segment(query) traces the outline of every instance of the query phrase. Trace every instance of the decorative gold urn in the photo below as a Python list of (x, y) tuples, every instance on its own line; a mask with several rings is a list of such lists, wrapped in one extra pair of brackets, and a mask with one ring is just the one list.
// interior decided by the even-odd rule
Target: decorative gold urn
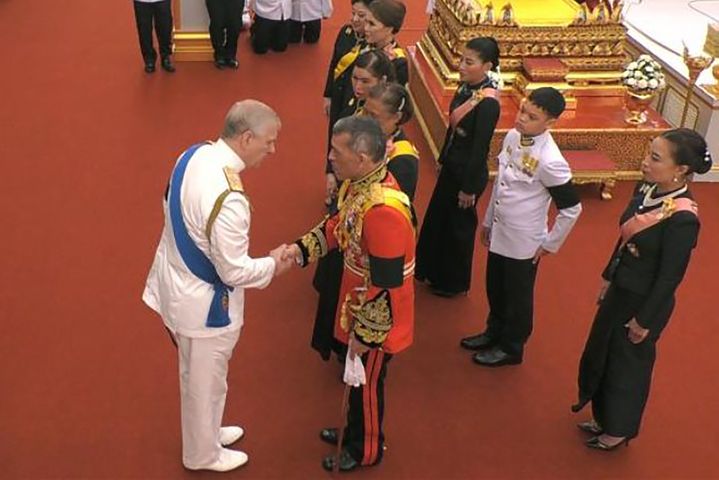
[(628, 88), (625, 93), (625, 108), (626, 106), (625, 122), (631, 125), (639, 126), (647, 122), (647, 111), (657, 92), (655, 91), (635, 91)]

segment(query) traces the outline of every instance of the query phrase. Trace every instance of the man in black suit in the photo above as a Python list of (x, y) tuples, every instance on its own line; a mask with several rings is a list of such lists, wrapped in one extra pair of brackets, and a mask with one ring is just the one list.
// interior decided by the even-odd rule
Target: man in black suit
[(134, 0), (134, 10), (141, 50), (145, 65), (145, 72), (152, 74), (155, 70), (155, 63), (157, 59), (157, 53), (153, 46), (152, 32), (154, 23), (155, 32), (157, 36), (161, 58), (161, 66), (165, 71), (174, 72), (175, 68), (171, 60), (172, 48), (172, 27), (173, 23), (171, 7), (171, 0)]
[(209, 31), (214, 51), (214, 62), (216, 67), (220, 69), (227, 67), (237, 69), (239, 64), (236, 58), (238, 41), (240, 30), (242, 26), (242, 15), (244, 8), (245, 0), (206, 0), (206, 4), (210, 20)]

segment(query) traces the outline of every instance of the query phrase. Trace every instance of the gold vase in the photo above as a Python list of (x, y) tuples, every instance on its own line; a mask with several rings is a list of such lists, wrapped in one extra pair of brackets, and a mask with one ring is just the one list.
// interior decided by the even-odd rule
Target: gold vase
[(625, 122), (629, 124), (637, 126), (646, 123), (647, 119), (647, 109), (656, 95), (656, 91), (645, 91), (639, 92), (627, 89), (625, 93), (625, 108), (626, 106)]

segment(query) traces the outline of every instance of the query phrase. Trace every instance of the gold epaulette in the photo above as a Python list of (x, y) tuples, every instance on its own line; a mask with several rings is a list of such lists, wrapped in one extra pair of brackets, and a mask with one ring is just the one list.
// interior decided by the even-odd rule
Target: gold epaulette
[(230, 191), (235, 192), (239, 192), (244, 193), (244, 189), (238, 172), (230, 167), (228, 166), (223, 167), (223, 171), (227, 181)]
[(404, 155), (410, 155), (419, 158), (419, 154), (415, 147), (407, 140), (400, 140), (394, 143), (393, 149), (389, 157), (389, 161), (399, 156)]
[(408, 196), (404, 192), (378, 184), (373, 184), (370, 188), (370, 194), (363, 207), (364, 213), (376, 206), (385, 205), (395, 209), (405, 217), (412, 226), (413, 224), (411, 209), (411, 203)]
[(403, 48), (399, 47), (395, 48), (394, 47), (393, 51), (395, 58), (406, 58), (406, 53)]
[(348, 36), (350, 35), (354, 35), (354, 31), (351, 26), (347, 26), (344, 31), (344, 34)]
[(205, 231), (206, 237), (211, 244), (211, 235), (212, 227), (216, 219), (219, 214), (225, 198), (232, 192), (240, 193), (247, 198), (239, 175), (240, 174), (228, 166), (222, 168), (228, 184), (228, 189), (222, 192), (215, 201), (206, 225)]

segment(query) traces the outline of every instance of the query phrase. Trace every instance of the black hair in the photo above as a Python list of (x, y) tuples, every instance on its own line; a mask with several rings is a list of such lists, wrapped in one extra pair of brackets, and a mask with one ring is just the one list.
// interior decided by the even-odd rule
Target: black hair
[(386, 83), (377, 85), (368, 92), (368, 98), (377, 99), (384, 105), (387, 110), (393, 114), (397, 113), (401, 113), (401, 117), (398, 124), (402, 125), (411, 119), (413, 115), (413, 106), (406, 88), (396, 83)]
[(697, 173), (702, 174), (708, 172), (712, 165), (712, 159), (706, 141), (700, 134), (693, 130), (688, 128), (679, 128), (665, 131), (660, 136), (671, 143), (673, 148), (673, 157), (675, 164), (688, 166), (688, 174)]
[(332, 131), (332, 135), (338, 135), (346, 133), (350, 135), (349, 145), (352, 151), (358, 154), (364, 153), (368, 155), (374, 163), (378, 163), (384, 160), (386, 152), (386, 138), (378, 122), (373, 118), (366, 116), (358, 116), (354, 115), (338, 120), (334, 125)]
[(370, 11), (375, 18), (381, 23), (386, 26), (392, 27), (392, 32), (395, 34), (399, 32), (403, 24), (406, 13), (406, 7), (402, 2), (395, 0), (374, 0), (369, 6)]
[(554, 119), (559, 118), (566, 108), (566, 102), (562, 94), (556, 89), (552, 87), (541, 87), (531, 92), (528, 98), (529, 101), (541, 109)]
[(477, 53), (480, 58), (485, 62), (492, 62), (492, 71), (497, 71), (499, 64), (499, 59), (500, 55), (499, 46), (496, 40), (492, 37), (477, 37), (468, 41), (465, 46), (469, 49)]
[(351, 5), (353, 5), (357, 3), (361, 3), (368, 7), (374, 1), (372, 0), (351, 0)]
[(384, 76), (387, 82), (394, 82), (396, 79), (396, 75), (394, 67), (391, 61), (383, 51), (375, 49), (359, 55), (353, 66), (365, 69), (370, 72), (370, 74), (379, 79), (383, 78)]

